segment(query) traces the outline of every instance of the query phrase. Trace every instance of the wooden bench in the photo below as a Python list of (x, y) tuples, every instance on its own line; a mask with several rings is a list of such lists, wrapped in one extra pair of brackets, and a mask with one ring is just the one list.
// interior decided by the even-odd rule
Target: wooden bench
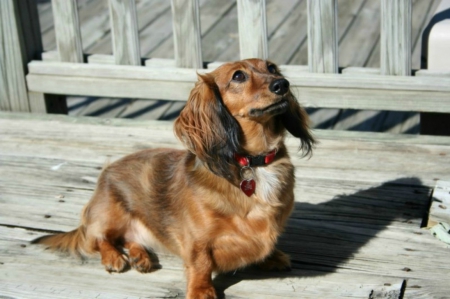
[[(450, 137), (405, 135), (315, 130), (319, 142), (311, 159), (302, 159), (297, 151), (298, 144), (288, 138), (287, 144), (296, 168), (296, 205), (285, 233), (279, 241), (280, 248), (291, 255), (294, 271), (286, 273), (265, 273), (251, 269), (215, 276), (214, 283), (219, 292), (231, 298), (443, 298), (449, 295), (449, 245), (435, 238), (425, 227), (450, 221), (449, 188)], [(50, 232), (67, 231), (77, 226), (82, 208), (92, 194), (96, 180), (104, 164), (137, 150), (152, 147), (182, 147), (173, 135), (171, 122), (104, 119), (33, 113), (0, 112), (0, 298), (184, 298), (185, 285), (183, 265), (178, 259), (168, 255), (159, 255), (163, 269), (143, 275), (134, 271), (111, 275), (104, 271), (97, 258), (85, 260), (55, 254), (29, 244), (30, 240)], [(134, 0), (110, 0), (112, 12), (119, 15), (112, 21), (126, 20), (128, 30), (113, 30), (115, 56), (93, 57), (86, 64), (77, 42), (75, 1), (53, 0), (57, 18), (61, 18), (57, 30), (67, 33), (57, 38), (59, 49), (56, 57), (59, 61), (51, 61), (54, 53), (47, 53), (47, 61), (31, 61), (26, 81), (20, 67), (6, 79), (8, 89), (2, 89), (2, 110), (47, 112), (55, 102), (55, 95), (79, 94), (81, 88), (86, 95), (123, 96), (138, 98), (156, 97), (185, 101), (198, 72), (204, 72), (198, 48), (198, 2), (173, 1), (175, 28), (182, 20), (191, 25), (189, 33), (175, 29), (176, 58), (172, 61), (151, 61), (141, 67), (133, 31)], [(337, 2), (333, 0), (308, 0), (309, 43), (310, 57), (309, 66), (282, 66), (302, 104), (311, 107), (355, 108), (383, 110), (450, 112), (450, 79), (447, 74), (420, 70), (411, 77), (410, 50), (397, 44), (408, 45), (408, 29), (411, 23), (411, 0), (382, 0), (382, 24), (381, 69), (348, 68), (339, 73), (337, 68), (336, 25)], [(254, 32), (241, 40), (242, 56), (265, 57), (264, 1), (239, 1), (239, 13), (244, 29)], [(28, 10), (18, 11), (14, 0), (1, 0), (2, 24), (9, 24), (11, 42), (17, 42), (18, 32), (14, 17)], [(26, 63), (14, 50), (6, 56)], [(211, 63), (207, 67), (214, 68), (219, 63)]]
[[(449, 246), (435, 238), (425, 229), (431, 196), (436, 185), (448, 199), (450, 188), (450, 173), (448, 169), (450, 158), (450, 137), (417, 136), (330, 131), (314, 131), (319, 142), (311, 159), (301, 159), (295, 140), (288, 139), (289, 150), (296, 168), (296, 205), (285, 234), (280, 238), (280, 247), (292, 256), (293, 271), (286, 273), (267, 273), (251, 270), (215, 276), (214, 285), (229, 298), (387, 298), (445, 298), (450, 290), (448, 279), (450, 268), (448, 261)], [(14, 298), (184, 298), (185, 285), (183, 265), (178, 258), (160, 254), (162, 269), (150, 274), (140, 274), (133, 270), (122, 274), (107, 274), (98, 258), (83, 261), (74, 257), (62, 256), (29, 244), (30, 240), (50, 232), (71, 230), (78, 225), (82, 208), (92, 194), (97, 177), (105, 163), (140, 149), (152, 147), (182, 147), (173, 135), (171, 122), (88, 118), (76, 118), (65, 116), (11, 113), (1, 112), (0, 117), (0, 244), (0, 296)], [(449, 207), (444, 208), (443, 198), (433, 198), (433, 208), (430, 217), (431, 222), (450, 221)]]

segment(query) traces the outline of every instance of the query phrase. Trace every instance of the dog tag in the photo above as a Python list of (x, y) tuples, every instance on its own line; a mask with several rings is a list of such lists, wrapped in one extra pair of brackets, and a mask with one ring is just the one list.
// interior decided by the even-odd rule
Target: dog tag
[(254, 180), (252, 179), (247, 179), (242, 181), (241, 180), (240, 186), (241, 190), (249, 197), (255, 192), (256, 184)]

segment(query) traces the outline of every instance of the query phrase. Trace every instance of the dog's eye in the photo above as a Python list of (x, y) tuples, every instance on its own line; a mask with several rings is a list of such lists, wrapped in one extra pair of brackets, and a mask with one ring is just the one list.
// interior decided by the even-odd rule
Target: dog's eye
[(236, 71), (233, 75), (232, 79), (233, 81), (242, 82), (246, 80), (246, 78), (245, 74), (241, 71)]
[(277, 69), (275, 65), (268, 65), (267, 67), (269, 72), (273, 74), (276, 74), (277, 73)]

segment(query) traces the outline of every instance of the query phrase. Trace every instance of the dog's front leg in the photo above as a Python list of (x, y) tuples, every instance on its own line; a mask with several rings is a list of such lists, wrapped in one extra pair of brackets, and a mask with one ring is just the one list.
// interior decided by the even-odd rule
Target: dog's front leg
[(216, 291), (212, 283), (212, 279), (213, 263), (208, 249), (203, 246), (192, 246), (194, 247), (191, 251), (188, 260), (189, 260), (186, 264), (187, 286), (187, 299), (217, 299)]
[(291, 264), (289, 256), (281, 251), (277, 249), (275, 249), (272, 253), (261, 262), (257, 264), (262, 270), (269, 271), (290, 271), (291, 269)]

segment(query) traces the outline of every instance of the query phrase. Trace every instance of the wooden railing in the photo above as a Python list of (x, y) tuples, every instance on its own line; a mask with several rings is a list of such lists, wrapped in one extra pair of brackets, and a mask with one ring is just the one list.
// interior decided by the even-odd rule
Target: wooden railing
[[(76, 0), (52, 0), (58, 52), (43, 53), (43, 61), (34, 60), (29, 63), (26, 84), (10, 84), (4, 77), (0, 78), (8, 87), (1, 94), (1, 108), (5, 110), (26, 110), (34, 112), (48, 112), (49, 94), (75, 95), (186, 100), (190, 90), (197, 79), (196, 74), (219, 66), (219, 62), (210, 63), (203, 70), (199, 9), (199, 0), (172, 0), (173, 32), (175, 55), (174, 60), (149, 59), (141, 66), (135, 0), (109, 0), (113, 51), (114, 55), (92, 55), (86, 58), (82, 52), (80, 29), (78, 22)], [(294, 91), (304, 106), (315, 107), (434, 112), (450, 112), (450, 77), (448, 73), (435, 73), (425, 70), (417, 71), (412, 77), (411, 62), (411, 0), (381, 0), (381, 28), (380, 69), (357, 68), (351, 67), (338, 72), (337, 0), (308, 0), (308, 66), (281, 65), (282, 72), (290, 81)], [(256, 57), (266, 59), (268, 54), (265, 6), (265, 0), (237, 0), (239, 26), (240, 58)], [(21, 37), (14, 24), (23, 20), (23, 11), (19, 12), (17, 0), (1, 0), (0, 6), (3, 39), (13, 42)], [(21, 63), (16, 61), (6, 67), (7, 74)], [(20, 55), (20, 53), (0, 53), (7, 58)], [(12, 95), (19, 89), (23, 89), (20, 98)], [(23, 49), (19, 43), (15, 43), (11, 49)], [(20, 104), (28, 94), (28, 106)], [(23, 74), (17, 74), (17, 81), (23, 80)], [(30, 5), (34, 0), (22, 0)], [(22, 28), (29, 35), (30, 29)]]

